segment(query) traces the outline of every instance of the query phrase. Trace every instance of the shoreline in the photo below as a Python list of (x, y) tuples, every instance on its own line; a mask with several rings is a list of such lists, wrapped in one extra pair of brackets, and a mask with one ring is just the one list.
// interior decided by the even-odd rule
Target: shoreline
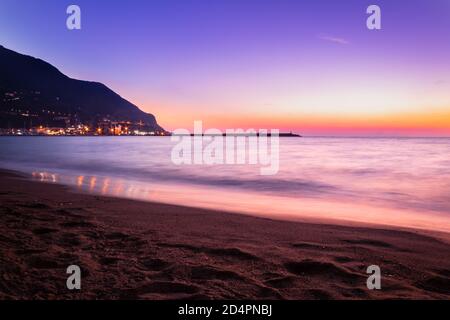
[(95, 191), (88, 191), (77, 185), (47, 180), (36, 180), (34, 174), (32, 179), (28, 173), (15, 170), (8, 170), (0, 168), (0, 172), (5, 171), (18, 175), (29, 181), (58, 185), (69, 188), (69, 192), (79, 193), (94, 196), (102, 196), (135, 201), (140, 201), (152, 204), (164, 204), (183, 208), (207, 210), (213, 212), (228, 213), (228, 214), (249, 216), (257, 218), (263, 218), (278, 221), (285, 221), (295, 223), (307, 223), (329, 225), (336, 225), (350, 227), (362, 227), (376, 229), (380, 229), (415, 232), (441, 239), (450, 244), (450, 229), (437, 228), (414, 225), (402, 225), (393, 223), (388, 221), (380, 222), (381, 221), (359, 219), (355, 220), (350, 217), (335, 218), (323, 216), (319, 214), (315, 215), (294, 215), (291, 213), (271, 212), (266, 209), (257, 210), (241, 209), (235, 207), (231, 207), (226, 209), (222, 209), (215, 206), (190, 205), (176, 201), (164, 199), (154, 200), (149, 200), (139, 197), (128, 197), (123, 195), (111, 194)]
[[(415, 230), (396, 230), (387, 228), (284, 221), (225, 212), (93, 195), (72, 192), (69, 187), (26, 180), (13, 172), (0, 169), (0, 274), (0, 299), (392, 299), (449, 299), (450, 295), (450, 247), (448, 243)], [(73, 264), (81, 265), (82, 273), (82, 291), (74, 293), (66, 289), (66, 268)], [(366, 267), (374, 264), (379, 265), (382, 272), (382, 290), (367, 290), (366, 285)]]

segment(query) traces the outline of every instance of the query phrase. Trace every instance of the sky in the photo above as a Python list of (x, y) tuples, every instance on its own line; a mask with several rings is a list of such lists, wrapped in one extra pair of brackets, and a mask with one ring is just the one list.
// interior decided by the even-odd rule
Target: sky
[[(450, 0), (163, 0), (96, 1), (82, 0), (0, 0), (0, 44), (10, 49), (40, 58), (54, 65), (70, 77), (102, 82), (145, 111), (155, 114), (160, 124), (167, 130), (181, 128), (192, 129), (194, 120), (202, 120), (205, 128), (256, 128), (277, 129), (309, 135), (349, 135), (450, 136)], [(72, 3), (81, 7), (82, 30), (66, 29), (66, 9)], [(367, 7), (374, 3), (381, 8), (382, 30), (370, 30), (366, 27)]]

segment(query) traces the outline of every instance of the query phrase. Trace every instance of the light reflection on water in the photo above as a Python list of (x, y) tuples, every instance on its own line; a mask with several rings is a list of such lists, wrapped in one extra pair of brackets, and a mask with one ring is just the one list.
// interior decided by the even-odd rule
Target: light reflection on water
[(0, 167), (33, 173), (33, 178), (40, 181), (70, 185), (83, 192), (136, 199), (243, 212), (266, 216), (295, 219), (310, 218), (324, 218), (440, 230), (450, 232), (450, 139), (410, 139), (318, 138), (280, 139), (280, 173), (274, 176), (259, 176), (259, 166), (240, 165), (236, 166), (217, 165), (213, 166), (175, 166), (170, 162), (171, 143), (169, 138), (109, 137), (88, 138), (0, 137)]

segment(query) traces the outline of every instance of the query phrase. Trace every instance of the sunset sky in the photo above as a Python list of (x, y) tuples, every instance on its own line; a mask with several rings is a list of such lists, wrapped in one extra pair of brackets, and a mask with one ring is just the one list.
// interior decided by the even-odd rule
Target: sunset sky
[[(291, 0), (182, 0), (122, 1), (0, 0), (0, 44), (10, 49), (46, 60), (71, 77), (102, 82), (144, 110), (154, 114), (165, 129), (192, 128), (193, 120), (204, 120), (205, 127), (226, 128), (274, 128), (311, 135), (365, 135), (450, 136), (450, 0), (332, 0), (308, 1)], [(80, 5), (82, 12), (82, 31), (66, 30), (66, 7), (71, 4)], [(366, 8), (371, 4), (380, 5), (382, 12), (382, 30), (372, 31), (366, 28)]]

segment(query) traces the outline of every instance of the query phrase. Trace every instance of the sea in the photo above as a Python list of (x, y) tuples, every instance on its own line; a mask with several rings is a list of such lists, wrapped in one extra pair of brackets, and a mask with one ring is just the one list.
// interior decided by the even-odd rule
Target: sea
[[(79, 192), (196, 207), (246, 214), (272, 219), (279, 219), (295, 221), (328, 221), (342, 223), (354, 223), (450, 232), (450, 138), (389, 138), (305, 137), (279, 138), (278, 169), (277, 174), (261, 175), (261, 164), (176, 164), (173, 160), (173, 150), (177, 143), (170, 137), (0, 137), (0, 168), (19, 171), (34, 180), (71, 186), (74, 192)], [(235, 145), (236, 151), (249, 152), (248, 145)]]

